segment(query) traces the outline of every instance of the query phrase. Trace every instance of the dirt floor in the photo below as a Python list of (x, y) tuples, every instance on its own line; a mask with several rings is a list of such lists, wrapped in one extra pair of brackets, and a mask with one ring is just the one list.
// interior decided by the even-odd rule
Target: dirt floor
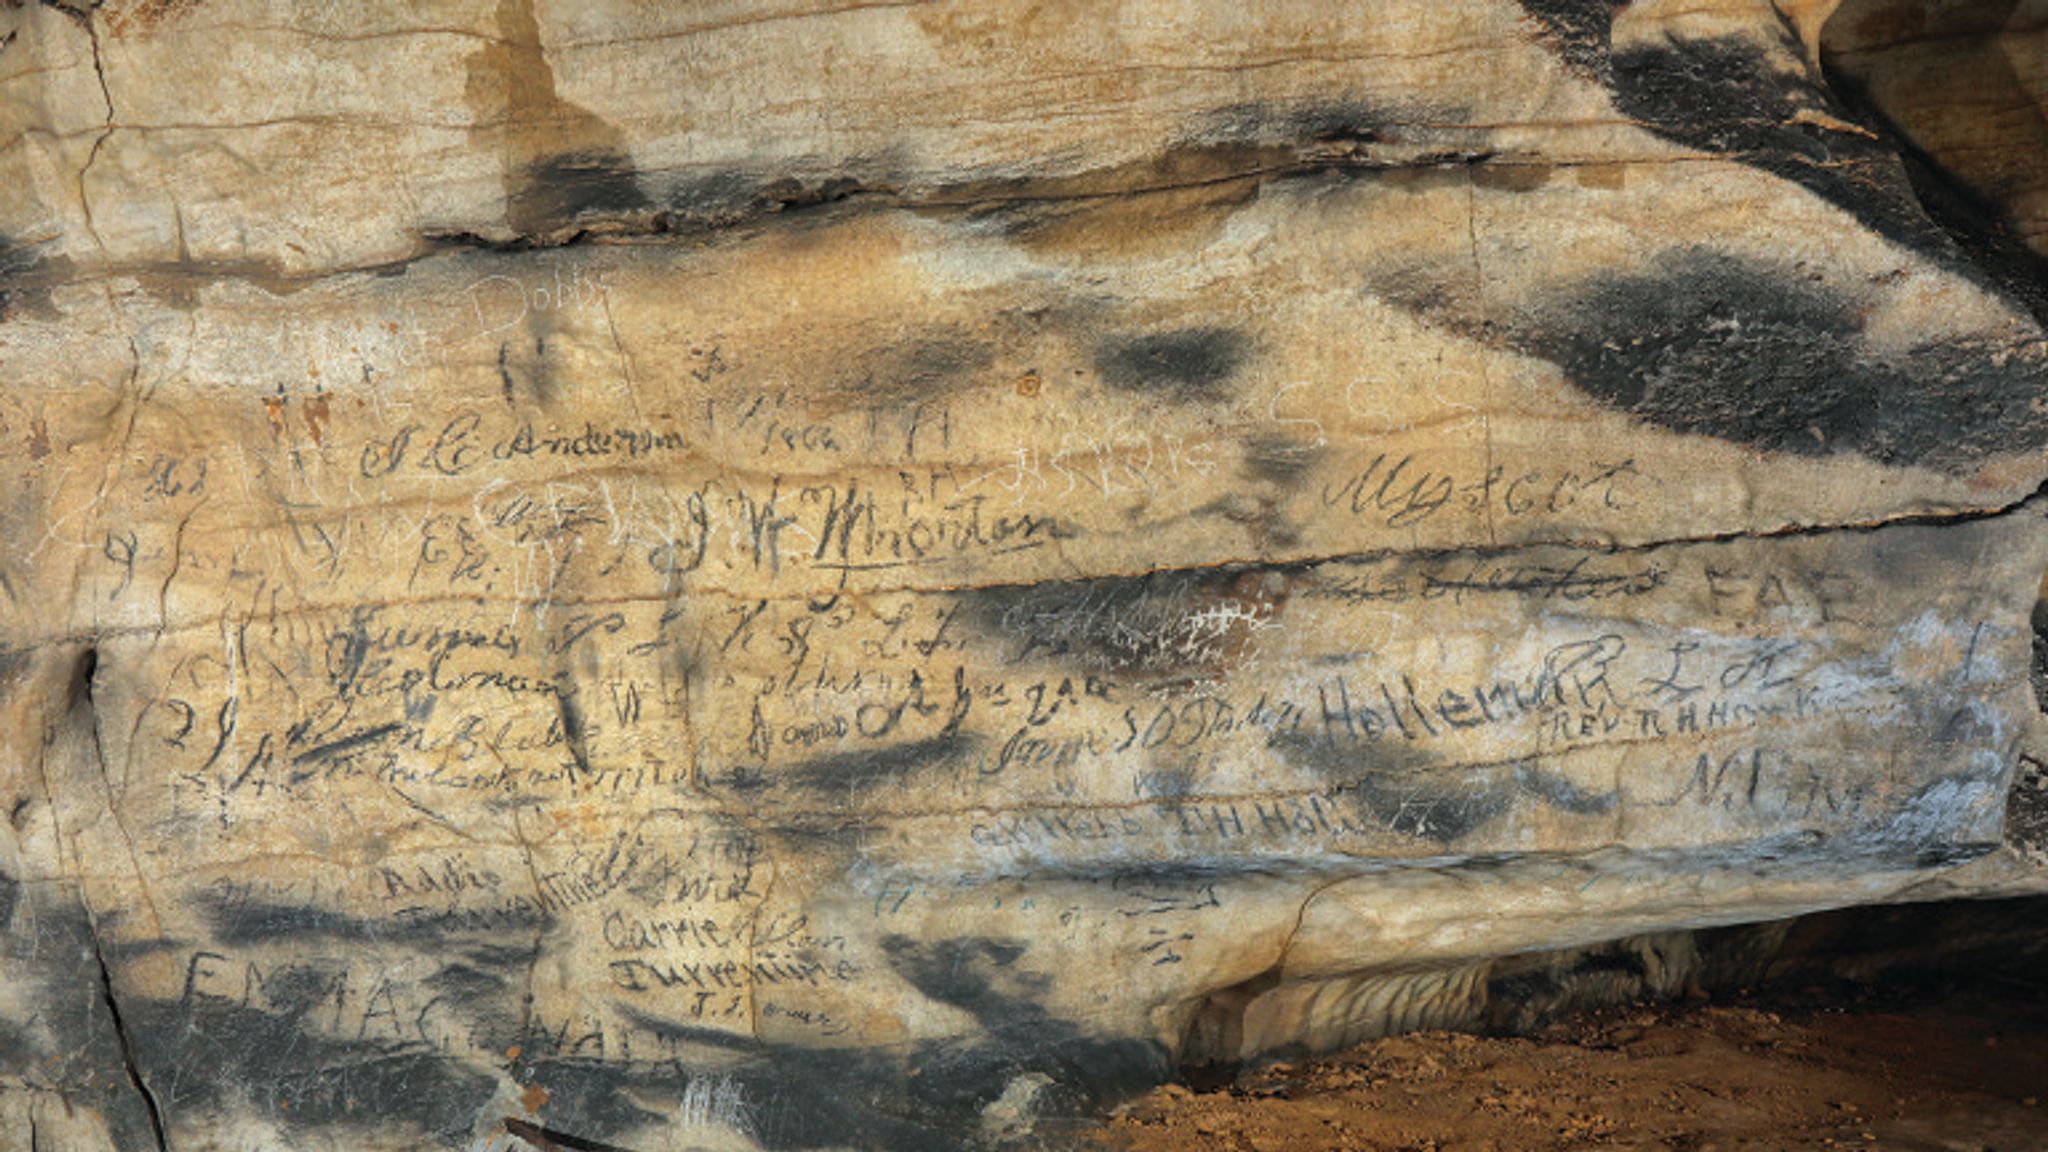
[(1334, 1152), (1340, 1150), (1463, 1152), (1593, 1148), (1680, 1150), (1888, 1149), (1903, 1152), (2013, 1152), (2048, 1148), (2048, 1005), (2036, 998), (2004, 999), (1978, 991), (1912, 1003), (1822, 1008), (1785, 1001), (1675, 1004), (1601, 1012), (1571, 1019), (1530, 1038), (1490, 1038), (1431, 1032), (1383, 1040), (1323, 1061), (1248, 1071), (1231, 1087), (1202, 1094), (1171, 1084), (1122, 1108), (1093, 1138), (1131, 1152)]

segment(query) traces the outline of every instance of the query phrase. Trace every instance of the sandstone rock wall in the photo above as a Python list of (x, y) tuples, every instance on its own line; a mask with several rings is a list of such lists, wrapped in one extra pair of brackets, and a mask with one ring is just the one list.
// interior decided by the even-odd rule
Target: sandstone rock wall
[(2042, 891), (2048, 834), (2042, 658), (2048, 351), (2034, 303), (1967, 220), (1925, 210), (1895, 132), (1825, 82), (1853, 56), (1825, 5), (1510, 4), (285, 4), (213, 0), (0, 8), (0, 679), (0, 1130), (21, 1146), (76, 1148), (956, 1148), (1201, 1064), (1485, 1014), (1496, 959), (1922, 895)]

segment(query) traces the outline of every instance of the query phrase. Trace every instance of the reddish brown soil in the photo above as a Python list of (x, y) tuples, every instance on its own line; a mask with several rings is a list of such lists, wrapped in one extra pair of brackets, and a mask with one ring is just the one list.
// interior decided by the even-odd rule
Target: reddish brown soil
[(1320, 1062), (1248, 1072), (1234, 1087), (1205, 1094), (1170, 1085), (1122, 1108), (1094, 1138), (1130, 1152), (1364, 1152), (1506, 1152), (1590, 1148), (1755, 1152), (1802, 1149), (1887, 1149), (1896, 1152), (2017, 1152), (2048, 1145), (2048, 1005), (1970, 997), (1911, 1007), (1818, 1010), (1729, 1005), (1676, 1005), (1613, 1011), (1576, 1018), (1531, 1038), (1487, 1038), (1433, 1032), (1383, 1040)]

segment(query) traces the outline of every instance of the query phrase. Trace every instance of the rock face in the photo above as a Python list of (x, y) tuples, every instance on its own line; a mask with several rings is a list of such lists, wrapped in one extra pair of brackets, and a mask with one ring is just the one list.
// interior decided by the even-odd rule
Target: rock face
[[(1911, 135), (1896, 61), (1972, 49), (1949, 33), (1794, 3), (1154, 4), (263, 4), (248, 0), (0, 8), (0, 476), (0, 1123), (10, 1146), (77, 1149), (958, 1148), (1201, 1065), (1488, 1017), (1531, 987), (1526, 956), (1628, 941), (1647, 985), (1683, 982), (1686, 932), (1863, 902), (2048, 890), (2048, 674), (2043, 671), (2048, 343), (2018, 267), (2039, 247), (2041, 152), (1989, 173), (1940, 161), (1972, 140), (1959, 112)], [(2039, 113), (2040, 20), (1996, 26)], [(1928, 211), (1913, 173), (1934, 173), (1991, 215)], [(1820, 69), (1863, 78), (1845, 102)]]

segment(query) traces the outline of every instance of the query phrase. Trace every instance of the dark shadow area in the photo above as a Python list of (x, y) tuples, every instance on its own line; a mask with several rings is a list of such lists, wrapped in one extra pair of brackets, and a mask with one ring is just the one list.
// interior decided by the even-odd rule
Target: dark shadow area
[(2048, 896), (1855, 908), (1774, 922), (1625, 939), (1572, 951), (1505, 958), (1488, 964), (1480, 1016), (1439, 1030), (1394, 1035), (1322, 1057), (1263, 1061), (1228, 1070), (1213, 1065), (1126, 1103), (1095, 1124), (1057, 1130), (1064, 1147), (1149, 1152), (1226, 1148), (1462, 1150), (1622, 1148), (1783, 1150), (1881, 1148), (1899, 1152), (1984, 1152), (2048, 1146)]
[(1709, 993), (1719, 997), (1763, 997), (1789, 1004), (1842, 1008), (1858, 1005), (1902, 1006), (1960, 995), (2048, 1006), (2048, 896), (1851, 908), (1772, 924), (1715, 930), (1698, 934)]
[(2028, 245), (2012, 208), (2032, 189), (2048, 185), (2048, 123), (2004, 43), (2009, 34), (2024, 34), (2030, 17), (2018, 0), (1963, 0), (1941, 5), (1906, 4), (1896, 0), (1844, 0), (1823, 29), (1821, 61), (1827, 85), (1860, 122), (1878, 128), (1886, 145), (1898, 150), (1913, 192), (1926, 214), (1999, 290), (2048, 322), (2048, 256)]

